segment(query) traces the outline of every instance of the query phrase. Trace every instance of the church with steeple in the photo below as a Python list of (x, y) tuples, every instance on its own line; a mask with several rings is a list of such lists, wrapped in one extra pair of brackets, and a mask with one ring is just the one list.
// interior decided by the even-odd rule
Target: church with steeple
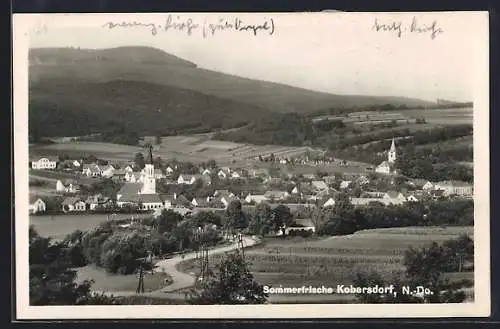
[(139, 182), (126, 182), (118, 192), (116, 198), (118, 206), (131, 205), (139, 206), (143, 210), (151, 210), (163, 208), (164, 204), (160, 196), (156, 191), (156, 182), (152, 151), (152, 146), (150, 146), (148, 155), (145, 162), (145, 166), (141, 174), (141, 178)]
[(395, 173), (395, 171), (394, 166), (397, 158), (397, 154), (395, 142), (394, 138), (393, 137), (392, 142), (389, 150), (387, 153), (387, 160), (382, 162), (379, 166), (376, 167), (375, 171), (379, 173), (388, 174)]

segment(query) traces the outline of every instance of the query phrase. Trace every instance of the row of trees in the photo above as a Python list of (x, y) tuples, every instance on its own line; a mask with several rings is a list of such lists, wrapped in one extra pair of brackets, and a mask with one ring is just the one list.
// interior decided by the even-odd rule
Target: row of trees
[[(441, 245), (434, 242), (428, 247), (417, 249), (411, 247), (405, 251), (404, 264), (406, 269), (404, 278), (392, 278), (386, 281), (377, 271), (368, 274), (358, 273), (354, 283), (357, 286), (370, 287), (376, 285), (382, 286), (395, 285), (396, 294), (357, 294), (357, 300), (362, 303), (459, 303), (465, 301), (466, 295), (462, 288), (472, 287), (473, 282), (469, 280), (451, 281), (445, 278), (445, 273), (462, 271), (464, 262), (474, 262), (474, 242), (469, 236), (463, 235), (456, 239), (446, 241)], [(423, 286), (430, 290), (433, 294), (426, 294), (422, 296), (402, 293), (402, 286), (416, 287)]]
[(335, 206), (331, 207), (319, 208), (314, 213), (312, 218), (318, 235), (335, 235), (350, 234), (359, 230), (392, 227), (421, 226), (431, 226), (450, 225), (465, 226), (474, 225), (474, 205), (472, 200), (450, 200), (436, 201), (429, 203), (417, 202), (413, 202), (402, 205), (394, 205), (386, 206), (375, 201), (367, 206), (355, 208), (350, 202), (349, 197), (343, 193), (337, 196)]

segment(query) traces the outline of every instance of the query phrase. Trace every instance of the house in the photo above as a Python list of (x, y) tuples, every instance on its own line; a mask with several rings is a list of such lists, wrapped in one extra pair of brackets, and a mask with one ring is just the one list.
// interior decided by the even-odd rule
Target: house
[(180, 174), (177, 180), (177, 184), (183, 184), (190, 185), (194, 184), (197, 178), (196, 175), (194, 175)]
[(245, 197), (244, 201), (247, 203), (253, 203), (257, 204), (268, 201), (267, 197), (264, 195), (253, 195), (249, 194)]
[(218, 171), (217, 176), (221, 179), (228, 179), (226, 178), (230, 177), (231, 172), (230, 168), (225, 167), (223, 168), (222, 168)]
[(264, 195), (269, 201), (276, 200), (283, 200), (289, 197), (289, 193), (285, 191), (273, 190), (269, 190), (264, 193)]
[(35, 196), (30, 195), (29, 202), (29, 213), (31, 214), (42, 213), (46, 211), (46, 205), (44, 201), (40, 198)]
[(231, 171), (230, 178), (233, 179), (238, 179), (242, 178), (242, 174), (237, 171), (233, 171), (232, 173)]
[(80, 168), (81, 167), (81, 163), (77, 160), (72, 160), (72, 166), (76, 168)]
[(205, 169), (201, 171), (201, 174), (204, 175), (211, 175), (211, 170), (209, 169)]
[(172, 175), (174, 171), (174, 170), (171, 166), (167, 166), (166, 170), (165, 168), (166, 175)]
[(459, 181), (443, 181), (435, 184), (435, 190), (443, 190), (444, 197), (445, 196), (455, 195), (463, 197), (469, 197), (473, 195), (473, 185), (465, 182)]
[(418, 179), (410, 179), (408, 183), (410, 185), (419, 189), (422, 189), (424, 185), (429, 181), (424, 179), (420, 179), (416, 178)]
[(108, 165), (100, 167), (99, 166), (101, 176), (109, 178), (113, 176), (115, 169), (113, 166), (108, 164)]
[(62, 182), (63, 181), (59, 180), (56, 183), (56, 192), (65, 192), (66, 188)]
[(94, 210), (99, 207), (105, 207), (112, 204), (112, 200), (110, 198), (103, 196), (100, 194), (95, 194), (97, 195), (89, 196), (85, 202), (87, 205), (89, 210)]
[(175, 193), (173, 195), (165, 194), (160, 194), (159, 196), (163, 203), (163, 208), (166, 209), (172, 209), (173, 207), (173, 205), (177, 196)]
[(65, 193), (75, 193), (79, 191), (80, 190), (80, 186), (73, 180), (66, 180), (64, 183), (60, 180), (59, 179), (56, 183), (56, 192)]
[(323, 203), (323, 207), (335, 206), (335, 201), (334, 199), (330, 197), (327, 201)]
[(391, 172), (391, 167), (388, 161), (383, 161), (382, 163), (375, 168), (375, 172), (385, 174), (390, 174)]
[(349, 187), (352, 182), (353, 181), (349, 181), (345, 180), (341, 182), (339, 188), (341, 189), (345, 189)]
[(281, 177), (266, 176), (268, 177), (264, 178), (264, 183), (272, 185), (273, 184), (280, 184), (282, 181)]
[(64, 199), (61, 205), (62, 205), (62, 211), (66, 213), (69, 212), (81, 212), (86, 210), (86, 205), (84, 201), (77, 197), (69, 197), (65, 199)]
[(101, 170), (97, 164), (93, 163), (91, 164), (84, 164), (83, 167), (82, 174), (91, 177), (96, 177), (101, 175)]
[(56, 169), (57, 165), (59, 161), (59, 157), (55, 156), (43, 156), (45, 157), (41, 157), (33, 158), (31, 161), (31, 168), (34, 169), (38, 170), (49, 169)]
[(383, 197), (384, 200), (388, 200), (391, 204), (395, 204), (397, 205), (402, 204), (407, 201), (405, 196), (400, 192), (394, 191), (389, 191), (385, 193)]
[(125, 172), (132, 172), (134, 171), (132, 167), (133, 166), (128, 165), (124, 168), (123, 168)]
[(328, 185), (323, 181), (312, 181), (311, 184), (314, 189), (318, 191), (323, 191), (328, 190)]
[(116, 169), (112, 177), (114, 181), (126, 181), (126, 179), (127, 171), (124, 169)]
[(291, 191), (290, 193), (295, 195), (300, 194), (300, 192), (298, 186), (295, 186)]
[(435, 189), (434, 186), (434, 184), (429, 181), (426, 182), (426, 183), (422, 185), (422, 189), (425, 191), (430, 191)]
[(409, 202), (418, 202), (419, 200), (414, 194), (410, 194), (406, 196), (406, 200)]
[(210, 206), (210, 201), (204, 198), (193, 198), (193, 200), (191, 202), (192, 205), (199, 208), (209, 208)]
[(238, 200), (238, 198), (234, 196), (233, 197), (225, 196), (221, 196), (223, 197), (219, 197), (218, 200), (219, 201), (227, 208), (228, 205), (233, 201)]

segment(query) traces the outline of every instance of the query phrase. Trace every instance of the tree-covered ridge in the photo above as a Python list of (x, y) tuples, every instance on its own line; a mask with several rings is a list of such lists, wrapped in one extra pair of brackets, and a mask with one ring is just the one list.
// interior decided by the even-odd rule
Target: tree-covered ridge
[(117, 135), (174, 135), (180, 133), (199, 133), (242, 126), (260, 117), (273, 117), (272, 113), (256, 106), (220, 98), (181, 88), (137, 81), (119, 80), (98, 83), (75, 79), (70, 81), (63, 79), (45, 79), (39, 82), (30, 82), (30, 93), (29, 120), (31, 134), (44, 137), (55, 136), (82, 136), (96, 133), (106, 135), (108, 140)]

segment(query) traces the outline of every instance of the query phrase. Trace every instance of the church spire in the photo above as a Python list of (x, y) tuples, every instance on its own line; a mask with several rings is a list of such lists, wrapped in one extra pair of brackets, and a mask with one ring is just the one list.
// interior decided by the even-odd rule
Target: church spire
[(390, 152), (395, 152), (396, 150), (394, 137), (393, 136), (392, 143), (390, 148)]
[(153, 146), (151, 145), (149, 145), (149, 151), (146, 163), (149, 164), (153, 164), (153, 159), (152, 152)]

